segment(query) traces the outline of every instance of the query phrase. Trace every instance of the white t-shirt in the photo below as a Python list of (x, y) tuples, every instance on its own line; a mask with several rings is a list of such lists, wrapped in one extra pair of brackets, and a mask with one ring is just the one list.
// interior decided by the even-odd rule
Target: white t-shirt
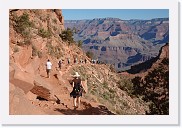
[(51, 69), (52, 63), (51, 62), (47, 62), (46, 64), (46, 68), (49, 69)]

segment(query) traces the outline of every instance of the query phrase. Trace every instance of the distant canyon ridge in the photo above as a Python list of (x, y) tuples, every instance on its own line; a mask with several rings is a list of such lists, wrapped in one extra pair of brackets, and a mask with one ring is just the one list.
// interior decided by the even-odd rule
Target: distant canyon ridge
[(94, 53), (94, 59), (98, 59), (101, 62), (114, 65), (115, 69), (118, 71), (123, 71), (128, 69), (132, 66), (144, 62), (157, 56), (159, 53), (160, 48), (169, 42), (169, 18), (159, 18), (148, 20), (123, 20), (116, 18), (98, 18), (91, 20), (65, 20), (64, 22), (65, 28), (71, 28), (74, 32), (74, 37), (75, 41), (79, 41), (79, 40), (83, 41), (82, 47), (85, 52), (89, 51)]

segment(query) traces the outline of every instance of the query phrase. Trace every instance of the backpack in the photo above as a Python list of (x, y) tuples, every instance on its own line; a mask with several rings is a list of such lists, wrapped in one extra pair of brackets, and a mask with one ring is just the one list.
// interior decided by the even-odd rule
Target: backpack
[(76, 84), (78, 85), (75, 85), (73, 89), (75, 90), (73, 91), (77, 94), (75, 95), (79, 95), (83, 92), (83, 88), (81, 84)]

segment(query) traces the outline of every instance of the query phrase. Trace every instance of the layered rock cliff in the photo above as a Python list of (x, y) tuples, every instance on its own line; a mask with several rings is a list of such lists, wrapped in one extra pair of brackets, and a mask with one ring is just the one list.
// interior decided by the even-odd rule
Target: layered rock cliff
[(169, 45), (168, 43), (162, 47), (161, 48), (159, 52), (158, 56), (157, 56), (142, 63), (132, 66), (131, 65), (131, 69), (127, 70), (128, 73), (136, 74), (137, 73), (145, 72), (152, 68), (153, 65), (157, 65), (159, 62), (160, 64), (163, 59), (169, 59)]
[(152, 58), (157, 56), (161, 47), (166, 43), (168, 43), (169, 37), (169, 18), (160, 18), (149, 20), (123, 20), (116, 18), (98, 18), (100, 19), (86, 20), (75, 20), (65, 21), (65, 27), (73, 29), (75, 32), (74, 39), (83, 41), (83, 46), (82, 46), (85, 51), (89, 51), (93, 52), (95, 56), (94, 58), (98, 59), (105, 63), (113, 64), (116, 70), (121, 71), (128, 69), (132, 66), (139, 63), (146, 61)]

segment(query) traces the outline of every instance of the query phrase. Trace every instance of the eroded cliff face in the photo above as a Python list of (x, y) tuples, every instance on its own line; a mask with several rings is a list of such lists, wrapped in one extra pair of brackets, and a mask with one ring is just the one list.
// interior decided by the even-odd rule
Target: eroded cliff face
[(148, 20), (123, 20), (116, 18), (98, 18), (100, 19), (86, 20), (80, 20), (76, 21), (76, 20), (65, 21), (65, 27), (68, 28), (76, 29), (76, 33), (74, 37), (77, 40), (83, 40), (83, 49), (86, 51), (90, 51), (94, 53), (96, 58), (105, 63), (109, 63), (115, 65), (116, 70), (120, 71), (124, 71), (132, 66), (145, 61), (149, 60), (153, 57), (157, 56), (161, 47), (166, 43), (168, 43), (169, 37), (169, 23), (168, 18), (160, 18)]
[[(75, 46), (69, 46), (64, 42), (62, 40), (59, 35), (64, 29), (64, 19), (61, 10), (57, 9), (41, 10), (30, 10), (12, 9), (9, 14), (10, 16), (10, 37), (9, 41), (10, 69), (10, 98), (10, 114), (45, 114), (36, 104), (38, 104), (37, 98), (40, 97), (47, 101), (54, 101), (57, 99), (54, 97), (55, 93), (59, 97), (60, 90), (51, 84), (56, 84), (56, 79), (53, 79), (51, 83), (44, 78), (46, 78), (45, 65), (47, 59), (50, 59), (53, 65), (52, 70), (52, 75), (56, 75), (60, 78), (60, 74), (57, 70), (57, 63), (60, 58), (66, 61), (67, 57), (73, 58), (73, 53), (83, 55), (83, 52)], [(31, 108), (30, 112), (20, 108)], [(67, 89), (65, 89), (65, 92), (69, 93)], [(54, 91), (59, 90), (57, 94)], [(74, 52), (70, 52), (74, 49)], [(69, 52), (70, 54), (66, 53)], [(37, 111), (34, 110), (37, 109)]]
[(167, 60), (165, 59), (169, 60), (169, 43), (168, 43), (162, 47), (161, 48), (159, 51), (159, 52), (158, 56), (157, 56), (142, 63), (132, 66), (131, 69), (127, 70), (128, 74), (129, 73), (135, 74), (145, 72), (151, 71), (150, 70), (155, 68), (155, 67), (161, 63), (163, 62), (161, 61)]

